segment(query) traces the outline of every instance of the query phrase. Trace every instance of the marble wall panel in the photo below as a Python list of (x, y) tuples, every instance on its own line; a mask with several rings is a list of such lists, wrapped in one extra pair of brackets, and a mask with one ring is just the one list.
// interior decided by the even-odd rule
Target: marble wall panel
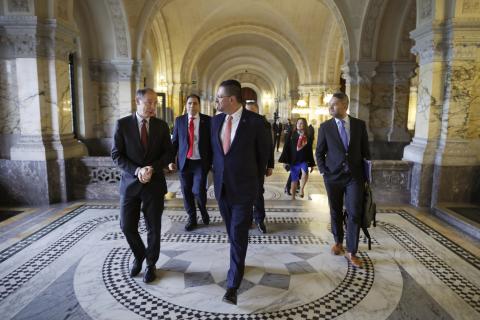
[(45, 59), (26, 58), (16, 59), (16, 69), (17, 83), (22, 84), (18, 86), (18, 96), (20, 115), (20, 123), (22, 135), (35, 136), (39, 136), (43, 133), (51, 133), (50, 108), (41, 108), (40, 106), (45, 104), (45, 100), (48, 93), (45, 89), (49, 82), (47, 74), (40, 73), (41, 77), (39, 77), (38, 70), (45, 70)]
[(452, 202), (463, 203), (480, 202), (480, 166), (439, 166), (435, 165), (434, 169), (433, 178), (432, 206), (442, 202)]
[(446, 134), (447, 138), (459, 139), (472, 138), (480, 138), (480, 116), (477, 111), (480, 111), (480, 63), (456, 62), (447, 69), (447, 86), (448, 111), (448, 117), (443, 119), (448, 129)]
[(14, 60), (8, 60), (0, 59), (0, 134), (18, 134), (21, 132), (20, 127), (20, 115), (17, 94), (16, 68)]
[(46, 162), (38, 161), (16, 161), (0, 159), (0, 172), (3, 172), (0, 176), (0, 203), (3, 205), (13, 205), (20, 204), (24, 205), (49, 204), (49, 197)]

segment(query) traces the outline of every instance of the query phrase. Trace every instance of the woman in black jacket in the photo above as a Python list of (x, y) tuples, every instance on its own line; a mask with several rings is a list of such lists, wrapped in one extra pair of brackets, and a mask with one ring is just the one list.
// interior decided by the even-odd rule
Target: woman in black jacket
[(300, 180), (300, 191), (299, 196), (303, 199), (304, 193), (304, 188), (308, 179), (308, 167), (310, 167), (310, 172), (312, 172), (315, 165), (312, 146), (312, 140), (307, 135), (307, 129), (308, 125), (305, 118), (297, 118), (296, 127), (286, 139), (279, 161), (280, 163), (284, 163), (290, 165), (291, 185), (291, 190), (292, 200), (295, 200), (295, 196), (298, 183)]

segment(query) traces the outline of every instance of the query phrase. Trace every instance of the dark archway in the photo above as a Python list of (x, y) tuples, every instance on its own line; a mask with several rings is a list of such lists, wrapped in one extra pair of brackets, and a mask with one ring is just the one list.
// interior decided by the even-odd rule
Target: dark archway
[(242, 97), (244, 101), (251, 100), (257, 101), (257, 94), (255, 90), (249, 87), (243, 87), (242, 90)]

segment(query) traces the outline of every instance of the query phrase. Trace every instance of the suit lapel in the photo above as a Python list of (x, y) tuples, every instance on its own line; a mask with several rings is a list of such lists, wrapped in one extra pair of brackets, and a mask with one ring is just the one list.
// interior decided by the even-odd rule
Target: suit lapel
[(136, 141), (137, 148), (139, 149), (139, 153), (142, 154), (144, 153), (144, 149), (141, 143), (140, 134), (140, 129), (138, 125), (138, 121), (135, 113), (133, 113), (131, 119), (131, 124), (130, 126), (134, 137), (135, 137), (134, 141)]
[[(188, 114), (186, 114), (182, 116), (182, 119), (180, 119), (181, 132), (183, 132), (184, 133), (182, 138), (184, 143), (188, 146), (189, 146), (188, 135), (188, 124), (189, 120), (188, 119)], [(188, 151), (188, 148), (187, 149)]]
[(356, 130), (357, 131), (356, 121), (353, 120), (352, 117), (349, 116), (350, 124), (350, 136), (348, 149), (350, 150), (352, 143), (352, 138), (357, 136)]
[(157, 119), (153, 118), (150, 118), (149, 125), (148, 144), (148, 148), (146, 153), (149, 153), (153, 148), (155, 140), (158, 138), (156, 134), (153, 133), (157, 132), (159, 123), (158, 123)]
[(216, 135), (217, 137), (217, 141), (219, 145), (220, 149), (223, 153), (223, 145), (221, 135), (221, 131), (225, 121), (226, 114), (222, 113), (219, 118), (219, 122)]

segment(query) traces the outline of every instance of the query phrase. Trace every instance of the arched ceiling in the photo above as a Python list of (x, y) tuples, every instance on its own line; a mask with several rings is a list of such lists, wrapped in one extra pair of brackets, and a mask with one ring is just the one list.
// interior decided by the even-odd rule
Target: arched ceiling
[[(338, 52), (343, 43), (342, 39), (343, 29), (338, 26), (338, 18), (331, 9), (331, 1), (303, 0), (301, 5), (292, 5), (292, 0), (242, 0), (208, 0), (196, 1), (193, 6), (191, 0), (160, 0), (150, 4), (150, 10), (155, 10), (149, 16), (154, 18), (148, 25), (143, 22), (136, 22), (138, 26), (145, 25), (146, 37), (154, 37), (153, 41), (143, 41), (147, 46), (160, 42), (168, 42), (167, 45), (156, 45), (156, 49), (149, 52), (159, 52), (159, 61), (162, 69), (169, 69), (164, 62), (170, 60), (171, 77), (168, 81), (174, 83), (189, 84), (193, 81), (198, 84), (200, 91), (209, 90), (220, 80), (213, 76), (233, 75), (232, 70), (248, 70), (259, 77), (254, 81), (264, 81), (258, 87), (270, 87), (273, 92), (284, 92), (287, 82), (292, 89), (304, 84), (323, 84), (328, 81), (328, 66), (337, 66), (338, 57), (333, 54)], [(149, 31), (155, 25), (162, 25), (162, 33)], [(169, 49), (169, 56), (165, 58), (165, 53), (157, 49), (163, 48)], [(134, 10), (140, 16), (148, 14), (144, 11)], [(142, 34), (137, 34), (137, 38), (141, 38)], [(141, 51), (146, 51), (145, 44)]]

